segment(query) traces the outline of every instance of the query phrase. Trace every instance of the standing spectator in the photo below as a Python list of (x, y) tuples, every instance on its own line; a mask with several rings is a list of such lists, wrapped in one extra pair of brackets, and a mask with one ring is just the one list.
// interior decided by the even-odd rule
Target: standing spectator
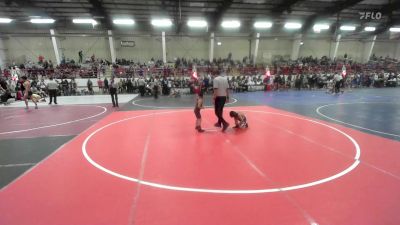
[(62, 53), (61, 62), (61, 64), (66, 64), (66, 60), (65, 55), (66, 54)]
[(223, 127), (222, 131), (224, 131), (229, 127), (229, 123), (226, 122), (223, 117), (223, 109), (226, 102), (227, 101), (229, 101), (229, 86), (225, 71), (218, 76), (214, 79), (213, 84), (214, 92), (213, 97), (215, 109), (215, 113), (218, 119), (217, 123), (215, 123), (216, 128), (217, 127)]
[(340, 91), (340, 86), (341, 88), (343, 78), (342, 75), (341, 75), (337, 73), (336, 73), (334, 77), (335, 85), (335, 93), (339, 93)]
[(37, 85), (38, 89), (44, 91), (45, 91), (46, 87), (46, 85), (44, 81), (44, 80), (43, 76), (42, 78), (38, 84)]
[(98, 84), (99, 92), (103, 90), (104, 86), (103, 87), (103, 82), (99, 77), (97, 83)]
[(43, 64), (44, 58), (44, 56), (40, 55), (39, 54), (38, 60), (38, 64)]
[(79, 63), (81, 64), (83, 61), (83, 53), (81, 49), (78, 54), (79, 58)]
[(48, 83), (47, 82), (47, 87), (49, 94), (50, 99), (49, 104), (50, 106), (52, 103), (53, 97), (54, 99), (54, 103), (57, 104), (57, 97), (58, 83), (52, 78), (54, 77), (50, 77), (50, 79)]
[(153, 94), (155, 99), (159, 98), (158, 97), (160, 86), (160, 84), (158, 78), (155, 78), (153, 81), (151, 87), (152, 85)]
[(113, 106), (114, 107), (119, 107), (118, 102), (118, 98), (117, 89), (118, 85), (114, 79), (114, 77), (112, 77), (110, 83), (110, 89), (109, 91), (110, 93)]
[(137, 80), (133, 78), (132, 80), (133, 86), (133, 92), (134, 92), (138, 89)]
[(141, 96), (143, 97), (145, 93), (145, 86), (146, 84), (144, 78), (141, 76), (140, 75), (138, 82), (139, 91)]
[(263, 78), (264, 91), (269, 91), (270, 77), (271, 76), (266, 75), (264, 79)]
[(89, 94), (93, 95), (94, 93), (93, 88), (93, 84), (91, 80), (89, 79), (88, 78), (87, 85), (87, 86)]
[(209, 85), (209, 81), (210, 81), (208, 76), (206, 74), (203, 81), (204, 89), (204, 90), (207, 94), (208, 93)]
[(105, 78), (103, 84), (104, 82), (104, 93), (108, 93), (109, 87), (109, 83), (107, 78)]
[(133, 86), (132, 82), (130, 78), (128, 78), (126, 84), (127, 89), (127, 93), (132, 93), (133, 91)]
[(49, 64), (47, 60), (46, 59), (43, 63), (43, 66), (44, 70), (47, 70), (49, 66)]
[(7, 85), (8, 87), (6, 80), (1, 77), (0, 78), (0, 91), (4, 91), (4, 92), (8, 89)]
[(9, 104), (8, 100), (13, 98), (11, 94), (11, 92), (5, 79), (4, 79), (0, 77), (0, 102), (6, 105)]
[(72, 95), (76, 95), (77, 89), (77, 84), (75, 80), (75, 78), (72, 78), (70, 82), (70, 87), (71, 93)]
[(65, 79), (61, 82), (63, 94), (65, 96), (69, 96), (69, 84), (67, 80)]
[(120, 88), (119, 86), (120, 90), (120, 93), (124, 93), (126, 91), (127, 83), (126, 85), (126, 80), (124, 79), (122, 79), (120, 83)]

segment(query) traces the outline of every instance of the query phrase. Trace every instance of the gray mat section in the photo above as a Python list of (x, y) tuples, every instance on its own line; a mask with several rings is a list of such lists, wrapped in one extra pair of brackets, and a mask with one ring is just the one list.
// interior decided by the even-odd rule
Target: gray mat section
[(0, 189), (6, 185), (11, 182), (34, 165), (17, 165), (20, 164), (33, 163), (35, 164), (41, 161), (75, 136), (55, 136), (53, 137), (25, 138), (15, 139), (0, 140)]

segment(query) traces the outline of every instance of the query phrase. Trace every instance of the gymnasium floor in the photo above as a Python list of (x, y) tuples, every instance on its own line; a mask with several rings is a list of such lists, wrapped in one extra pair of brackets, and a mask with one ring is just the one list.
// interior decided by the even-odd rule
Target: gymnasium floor
[[(204, 133), (199, 134), (194, 131), (193, 96), (174, 98), (162, 97), (158, 100), (127, 95), (119, 95), (124, 103), (118, 111), (108, 105), (108, 95), (85, 99), (60, 98), (58, 106), (40, 106), (39, 110), (24, 111), (21, 107), (0, 107), (0, 224), (144, 224), (192, 224), (213, 225), (236, 224), (400, 224), (400, 162), (400, 88), (392, 89), (360, 89), (337, 96), (328, 95), (321, 91), (257, 92), (236, 94), (225, 110), (225, 118), (232, 122), (228, 116), (229, 110), (243, 111), (249, 119), (249, 129), (236, 131), (230, 128), (224, 134), (213, 127), (215, 117), (212, 107), (202, 110)], [(206, 96), (206, 105), (211, 106), (210, 96)]]

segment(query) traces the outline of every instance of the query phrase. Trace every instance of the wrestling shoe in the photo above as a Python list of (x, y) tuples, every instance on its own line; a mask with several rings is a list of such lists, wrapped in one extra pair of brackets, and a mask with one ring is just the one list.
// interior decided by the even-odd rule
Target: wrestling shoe
[(227, 123), (223, 125), (223, 129), (222, 130), (223, 132), (227, 130), (226, 129), (229, 127), (229, 123)]

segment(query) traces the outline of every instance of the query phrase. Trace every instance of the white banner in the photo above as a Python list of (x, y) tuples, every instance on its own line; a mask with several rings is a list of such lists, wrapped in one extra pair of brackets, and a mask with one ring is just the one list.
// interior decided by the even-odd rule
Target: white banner
[(136, 43), (135, 45), (135, 41), (122, 41), (120, 43), (122, 48), (123, 47), (135, 47)]

